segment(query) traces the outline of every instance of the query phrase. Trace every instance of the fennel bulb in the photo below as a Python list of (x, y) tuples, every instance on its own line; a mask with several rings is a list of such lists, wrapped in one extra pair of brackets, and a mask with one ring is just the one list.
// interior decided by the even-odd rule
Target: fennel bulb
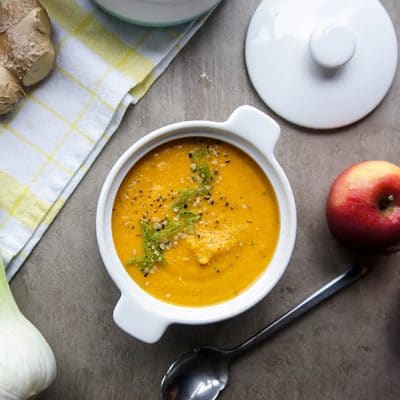
[(8, 284), (2, 259), (0, 254), (0, 400), (20, 400), (33, 399), (54, 381), (56, 374), (56, 364), (55, 357), (48, 343), (35, 326), (22, 315), (15, 301)]

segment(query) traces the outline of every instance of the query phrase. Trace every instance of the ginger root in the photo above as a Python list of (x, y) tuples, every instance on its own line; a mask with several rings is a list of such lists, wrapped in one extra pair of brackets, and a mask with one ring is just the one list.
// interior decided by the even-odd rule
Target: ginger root
[(0, 115), (10, 112), (17, 102), (24, 94), (23, 87), (32, 86), (46, 77), (53, 67), (55, 60), (55, 51), (50, 37), (51, 27), (48, 15), (38, 0), (0, 0)]

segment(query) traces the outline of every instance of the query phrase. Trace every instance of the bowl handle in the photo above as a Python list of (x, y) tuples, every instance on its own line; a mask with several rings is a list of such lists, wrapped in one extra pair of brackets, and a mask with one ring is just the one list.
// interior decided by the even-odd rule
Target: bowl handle
[(244, 105), (236, 109), (232, 114), (227, 121), (222, 124), (226, 129), (230, 130), (249, 141), (264, 151), (268, 154), (273, 154), (275, 146), (280, 136), (281, 131), (279, 125), (269, 116), (252, 106)]
[(140, 340), (150, 344), (157, 342), (164, 334), (169, 324), (170, 323), (161, 317), (144, 308), (134, 300), (125, 295), (122, 295), (117, 304), (114, 310), (113, 317), (115, 322), (122, 330)]

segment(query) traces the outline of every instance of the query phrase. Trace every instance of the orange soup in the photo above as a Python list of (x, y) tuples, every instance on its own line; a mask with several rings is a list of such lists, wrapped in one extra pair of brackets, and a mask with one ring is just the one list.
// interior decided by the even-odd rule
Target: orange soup
[(268, 179), (256, 163), (240, 150), (226, 143), (203, 139), (186, 139), (168, 143), (150, 152), (137, 163), (126, 176), (117, 194), (113, 208), (112, 221), (113, 238), (118, 255), (130, 276), (143, 290), (162, 301), (184, 306), (207, 306), (231, 299), (246, 289), (265, 271), (275, 251), (279, 234), (279, 208), (274, 191)]

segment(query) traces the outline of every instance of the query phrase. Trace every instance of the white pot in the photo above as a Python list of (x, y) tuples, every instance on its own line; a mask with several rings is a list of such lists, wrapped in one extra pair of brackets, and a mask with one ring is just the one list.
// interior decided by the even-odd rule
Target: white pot
[[(185, 324), (206, 324), (226, 319), (237, 315), (249, 309), (266, 296), (277, 283), (285, 271), (294, 247), (297, 222), (294, 196), (287, 178), (274, 156), (274, 148), (280, 136), (280, 129), (276, 122), (262, 112), (250, 106), (242, 106), (235, 110), (226, 122), (197, 121), (181, 122), (164, 127), (150, 133), (131, 146), (121, 157), (114, 166), (106, 179), (99, 198), (96, 222), (97, 239), (102, 258), (109, 274), (121, 292), (121, 297), (114, 310), (114, 320), (119, 327), (129, 334), (147, 343), (153, 343), (159, 340), (169, 325), (174, 323)], [(142, 290), (130, 277), (119, 259), (114, 245), (111, 226), (112, 210), (117, 192), (124, 178), (138, 160), (151, 150), (167, 142), (186, 137), (206, 137), (222, 140), (239, 148), (255, 160), (268, 177), (276, 193), (280, 212), (280, 230), (278, 244), (270, 264), (263, 273), (249, 288), (233, 299), (216, 305), (201, 307), (190, 307), (176, 306), (159, 300)]]
[(178, 24), (187, 22), (205, 13), (222, 0), (95, 0), (101, 7), (115, 16), (126, 21), (141, 25), (150, 26), (165, 26)]

